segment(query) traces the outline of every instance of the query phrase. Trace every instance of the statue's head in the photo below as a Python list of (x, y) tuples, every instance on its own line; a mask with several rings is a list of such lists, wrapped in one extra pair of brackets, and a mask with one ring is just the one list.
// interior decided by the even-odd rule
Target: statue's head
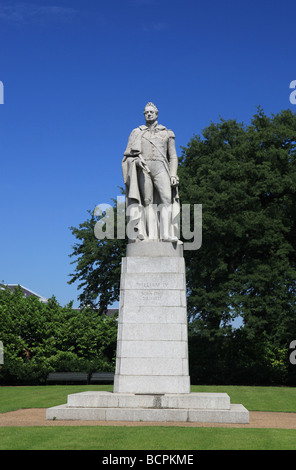
[(144, 111), (144, 115), (146, 122), (153, 122), (157, 120), (158, 114), (158, 110), (156, 106), (151, 102), (149, 102), (145, 107)]

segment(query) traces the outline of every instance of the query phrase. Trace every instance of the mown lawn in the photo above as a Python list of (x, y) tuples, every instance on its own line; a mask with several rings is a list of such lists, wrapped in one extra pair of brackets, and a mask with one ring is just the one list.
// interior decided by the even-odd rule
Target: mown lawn
[[(57, 426), (52, 427), (0, 427), (0, 449), (19, 450), (79, 450), (196, 450), (296, 450), (296, 430), (270, 429), (216, 428), (163, 427), (139, 426), (132, 427), (94, 426)], [(232, 403), (241, 403), (250, 411), (271, 411), (296, 412), (296, 388), (282, 387), (210, 386), (192, 386), (192, 392), (225, 392), (229, 394)], [(6, 387), (0, 387), (0, 413), (23, 408), (45, 408), (65, 403), (68, 394), (91, 390), (113, 390), (112, 385), (100, 386), (58, 386)]]
[(113, 391), (113, 385), (100, 386), (92, 385), (51, 385), (47, 386), (0, 387), (0, 413), (27, 408), (46, 408), (66, 403), (68, 394), (77, 393), (89, 390), (108, 391), (108, 390)]
[(29, 427), (25, 428), (17, 427), (0, 428), (0, 450), (118, 450), (150, 450), (175, 450), (179, 452), (184, 450), (295, 450), (296, 446), (295, 442), (296, 432), (292, 430), (266, 429), (218, 428), (155, 427), (114, 427), (108, 426), (104, 427), (88, 426), (62, 426), (58, 427)]

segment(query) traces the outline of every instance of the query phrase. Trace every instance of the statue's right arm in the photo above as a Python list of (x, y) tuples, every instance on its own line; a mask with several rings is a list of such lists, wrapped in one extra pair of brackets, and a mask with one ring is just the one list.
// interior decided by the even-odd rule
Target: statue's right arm
[(135, 151), (134, 146), (136, 139), (136, 138), (139, 133), (138, 129), (136, 127), (131, 133), (129, 137), (127, 147), (124, 153), (125, 156), (134, 156), (141, 152), (139, 151)]

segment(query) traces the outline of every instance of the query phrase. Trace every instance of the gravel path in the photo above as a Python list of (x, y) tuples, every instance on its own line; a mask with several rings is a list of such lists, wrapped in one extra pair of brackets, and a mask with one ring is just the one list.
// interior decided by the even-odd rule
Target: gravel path
[(250, 424), (231, 424), (209, 423), (187, 423), (171, 422), (165, 423), (161, 422), (123, 422), (119, 421), (115, 422), (95, 421), (81, 421), (75, 420), (71, 421), (57, 420), (46, 420), (45, 415), (46, 409), (35, 408), (33, 409), (23, 409), (0, 414), (0, 427), (13, 426), (86, 426), (170, 426), (193, 427), (219, 427), (252, 428), (268, 428), (291, 429), (296, 429), (296, 413), (272, 412), (266, 412), (254, 411), (250, 412)]

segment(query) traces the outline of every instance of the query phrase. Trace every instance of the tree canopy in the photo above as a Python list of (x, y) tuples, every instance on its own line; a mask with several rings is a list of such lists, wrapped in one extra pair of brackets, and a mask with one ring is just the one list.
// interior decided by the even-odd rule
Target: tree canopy
[(185, 252), (187, 263), (187, 281), (189, 296), (189, 311), (191, 320), (198, 320), (199, 328), (218, 329), (227, 325), (234, 316), (241, 315), (245, 326), (253, 336), (264, 331), (275, 337), (279, 327), (283, 328), (285, 318), (295, 315), (295, 291), (296, 269), (295, 261), (296, 185), (296, 115), (288, 110), (268, 118), (260, 108), (248, 127), (232, 119), (211, 125), (204, 130), (202, 137), (194, 137), (184, 150), (180, 164), (181, 197), (183, 204), (201, 202), (203, 206), (203, 244), (200, 250), (193, 252)]
[[(93, 211), (88, 210), (90, 217), (77, 228), (71, 227), (72, 234), (76, 237), (77, 241), (73, 247), (73, 251), (70, 256), (75, 258), (73, 262), (76, 266), (69, 282), (71, 284), (79, 280), (78, 288), (82, 290), (78, 297), (82, 305), (98, 307), (101, 313), (104, 313), (113, 302), (119, 299), (119, 293), (121, 266), (121, 258), (125, 255), (126, 243), (126, 239), (111, 239), (107, 238), (99, 240), (95, 237), (94, 231), (96, 223), (105, 216), (104, 212), (101, 216), (96, 216)], [(116, 226), (117, 201), (113, 200), (114, 204), (115, 224)]]

